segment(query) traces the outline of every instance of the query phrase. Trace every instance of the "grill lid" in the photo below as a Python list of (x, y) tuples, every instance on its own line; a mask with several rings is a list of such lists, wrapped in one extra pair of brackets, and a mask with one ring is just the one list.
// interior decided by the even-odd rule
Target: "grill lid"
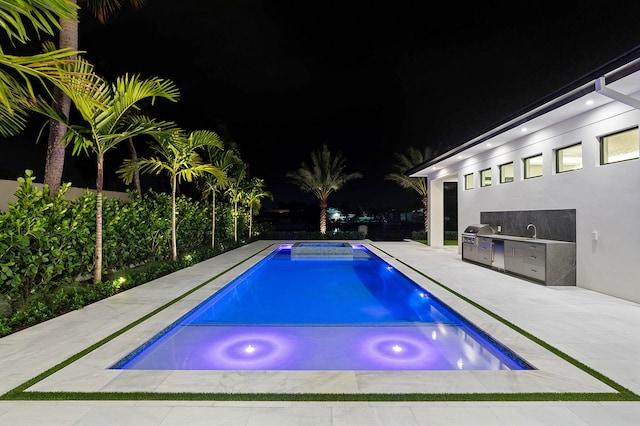
[(464, 233), (478, 235), (482, 236), (483, 235), (491, 235), (495, 233), (494, 229), (489, 225), (487, 224), (470, 224), (472, 225), (468, 225), (464, 232)]

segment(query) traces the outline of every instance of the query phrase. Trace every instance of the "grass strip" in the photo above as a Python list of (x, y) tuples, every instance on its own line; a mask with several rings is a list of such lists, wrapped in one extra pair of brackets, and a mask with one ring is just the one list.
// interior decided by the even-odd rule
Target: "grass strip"
[(404, 393), (400, 394), (382, 393), (365, 393), (361, 394), (345, 393), (208, 393), (165, 393), (131, 392), (23, 392), (15, 396), (12, 400), (35, 401), (85, 400), (136, 401), (246, 401), (339, 402), (435, 402), (442, 401), (479, 402), (512, 401), (516, 402), (587, 401), (636, 401), (639, 399), (631, 395), (615, 393), (502, 393), (463, 393), (459, 394), (443, 393)]
[[(620, 400), (629, 401), (635, 401), (640, 400), (640, 396), (606, 376), (579, 361), (509, 321), (474, 301), (468, 298), (445, 285), (405, 262), (385, 252), (378, 247), (372, 244), (377, 249), (393, 258), (415, 272), (428, 279), (437, 285), (448, 291), (486, 314), (499, 321), (530, 340), (541, 346), (595, 378), (619, 392)], [(583, 395), (588, 399), (581, 400), (593, 400), (593, 395), (608, 395), (610, 394), (579, 393), (567, 395)], [(604, 399), (607, 400), (619, 400), (617, 399)]]
[[(25, 390), (44, 379), (81, 358), (131, 329), (193, 293), (209, 283), (232, 270), (271, 247), (273, 243), (244, 259), (198, 285), (172, 300), (124, 327), (58, 364), (50, 368), (33, 378), (0, 396), (0, 400), (6, 400), (23, 399), (19, 397)], [(45, 392), (33, 394), (49, 394)]]

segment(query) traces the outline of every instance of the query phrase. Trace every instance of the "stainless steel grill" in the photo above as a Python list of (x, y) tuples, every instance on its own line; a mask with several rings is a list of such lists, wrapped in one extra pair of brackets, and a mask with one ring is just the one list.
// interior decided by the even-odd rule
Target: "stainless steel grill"
[(491, 235), (495, 234), (495, 230), (491, 226), (487, 224), (472, 224), (467, 226), (465, 230), (462, 234), (462, 240), (463, 244), (471, 244), (476, 245), (476, 237), (479, 236)]

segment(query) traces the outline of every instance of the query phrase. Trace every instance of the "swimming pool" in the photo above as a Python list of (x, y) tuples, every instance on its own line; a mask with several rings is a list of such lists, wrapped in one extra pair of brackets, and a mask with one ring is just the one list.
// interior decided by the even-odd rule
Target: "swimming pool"
[(531, 365), (495, 340), (363, 246), (352, 244), (352, 257), (341, 251), (337, 257), (335, 243), (328, 243), (324, 254), (320, 243), (303, 246), (304, 257), (296, 255), (297, 246), (282, 244), (263, 260), (214, 294), (174, 323), (111, 367), (115, 369), (180, 370), (513, 370), (534, 369)]

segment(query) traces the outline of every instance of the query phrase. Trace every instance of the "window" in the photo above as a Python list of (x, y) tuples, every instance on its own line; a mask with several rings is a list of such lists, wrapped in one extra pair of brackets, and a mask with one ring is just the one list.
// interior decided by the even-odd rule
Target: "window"
[(474, 177), (473, 173), (469, 173), (471, 174), (467, 174), (464, 176), (465, 186), (465, 190), (473, 189), (474, 187)]
[(607, 164), (639, 158), (640, 142), (638, 127), (621, 132), (602, 137), (600, 139), (600, 164)]
[(524, 165), (524, 177), (525, 179), (542, 176), (543, 172), (542, 167), (543, 164), (542, 159), (543, 161), (542, 153), (534, 156), (523, 159)]
[(582, 144), (578, 143), (564, 148), (558, 149), (556, 152), (556, 172), (559, 173), (576, 170), (582, 169)]
[(509, 163), (503, 164), (499, 166), (500, 178), (500, 184), (504, 183), (513, 182), (514, 180), (514, 164), (515, 163), (511, 162)]
[(491, 169), (480, 170), (480, 183), (481, 187), (484, 187), (491, 186)]

